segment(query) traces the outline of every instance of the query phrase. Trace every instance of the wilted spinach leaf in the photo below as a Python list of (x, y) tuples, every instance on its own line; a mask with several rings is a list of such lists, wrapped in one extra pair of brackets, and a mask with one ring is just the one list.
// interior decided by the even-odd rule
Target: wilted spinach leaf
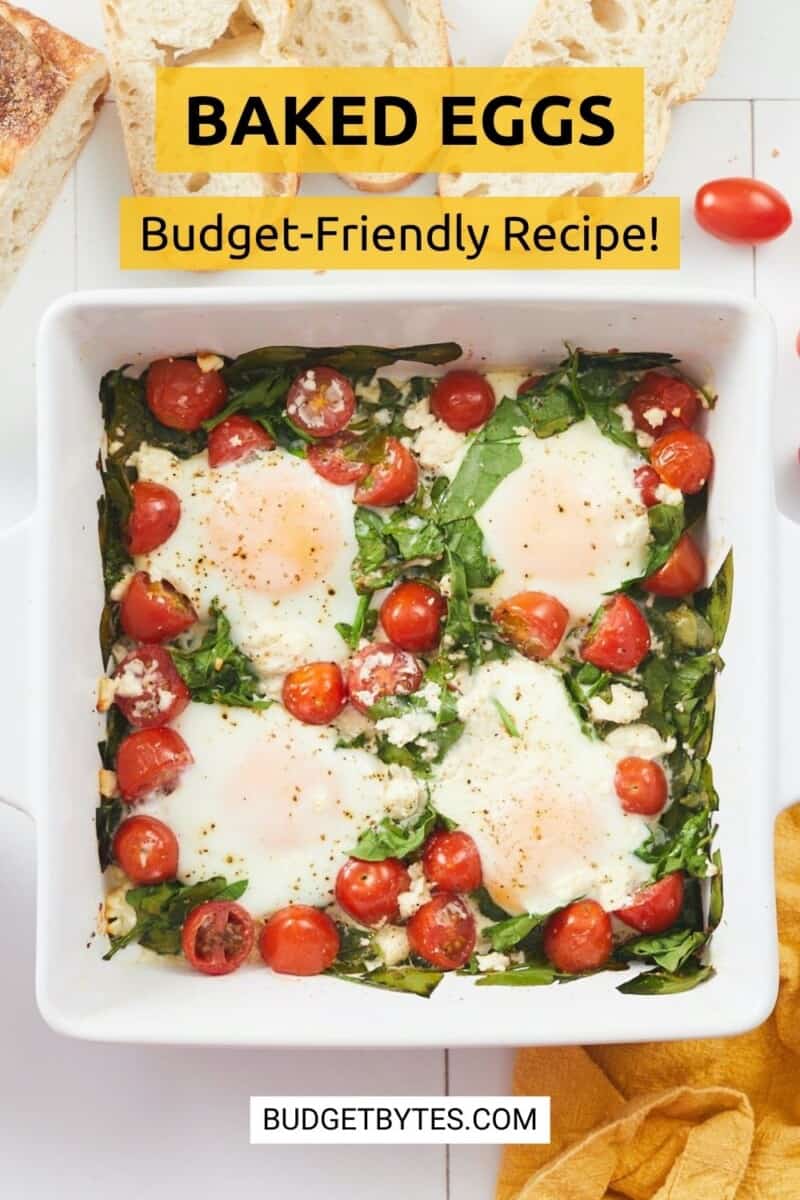
[(389, 857), (406, 858), (421, 847), (437, 823), (437, 812), (428, 804), (419, 814), (406, 823), (400, 823), (390, 818), (385, 818), (375, 826), (368, 829), (360, 836), (356, 845), (350, 853), (354, 857), (367, 861), (381, 861)]
[(173, 644), (167, 647), (178, 671), (191, 692), (193, 701), (257, 709), (267, 709), (273, 701), (264, 698), (260, 688), (260, 681), (251, 662), (233, 642), (230, 636), (230, 624), (217, 602), (213, 600), (209, 609), (210, 624), (199, 645), (191, 649), (183, 649)]
[(644, 936), (625, 943), (620, 947), (619, 954), (624, 959), (646, 959), (655, 963), (664, 970), (671, 973), (677, 972), (694, 956), (700, 951), (707, 941), (707, 934), (701, 931), (686, 929), (675, 929), (664, 934)]
[(104, 799), (95, 809), (95, 822), (100, 868), (102, 872), (113, 862), (112, 845), (115, 832), (122, 818), (123, 810), (122, 803), (116, 799)]
[(110, 948), (103, 958), (108, 961), (123, 947), (135, 942), (159, 954), (179, 955), (181, 948), (181, 927), (192, 909), (209, 900), (238, 900), (247, 888), (247, 880), (240, 880), (229, 884), (224, 877), (219, 876), (187, 886), (176, 880), (154, 885), (128, 889), (126, 899), (136, 913), (136, 923), (131, 931), (117, 938), (110, 936)]
[(689, 991), (711, 978), (715, 973), (712, 967), (693, 963), (674, 973), (659, 968), (641, 973), (617, 988), (620, 993), (632, 995), (667, 995)]
[(208, 442), (205, 430), (183, 431), (169, 428), (157, 421), (146, 404), (146, 372), (137, 380), (124, 375), (124, 367), (107, 373), (101, 381), (100, 396), (102, 411), (108, 442), (108, 462), (124, 465), (129, 456), (144, 443), (167, 450), (180, 458), (187, 458), (202, 451)]
[(296, 374), (303, 368), (323, 364), (333, 367), (347, 375), (360, 376), (373, 373), (380, 368), (391, 366), (400, 361), (416, 362), (434, 366), (443, 365), (461, 357), (461, 347), (455, 343), (439, 343), (427, 345), (393, 348), (366, 346), (324, 347), (269, 346), (242, 354), (226, 367), (224, 374), (229, 383), (237, 383), (253, 373), (268, 368), (286, 368)]
[(337, 969), (335, 964), (327, 973), (349, 982), (415, 995), (428, 999), (444, 977), (442, 972), (417, 966), (381, 967), (362, 974), (352, 974)]

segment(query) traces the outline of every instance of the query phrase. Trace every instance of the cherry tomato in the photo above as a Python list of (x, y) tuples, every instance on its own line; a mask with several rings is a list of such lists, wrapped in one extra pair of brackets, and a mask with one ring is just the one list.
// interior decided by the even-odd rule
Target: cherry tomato
[(173, 789), (181, 772), (194, 761), (191, 753), (183, 738), (173, 729), (166, 727), (140, 730), (129, 734), (121, 743), (117, 754), (116, 765), (117, 783), (122, 799), (127, 803), (132, 803), (157, 790), (169, 791)]
[(653, 594), (675, 598), (691, 594), (702, 587), (705, 579), (705, 560), (690, 533), (683, 533), (667, 561), (661, 568), (642, 582), (643, 589)]
[(368, 463), (346, 457), (346, 448), (357, 440), (354, 434), (345, 432), (312, 444), (308, 450), (308, 462), (317, 473), (328, 481), (337, 485), (344, 485), (362, 482), (371, 471)]
[(312, 662), (295, 669), (285, 676), (282, 692), (283, 704), (290, 714), (302, 722), (317, 725), (327, 724), (341, 713), (347, 702), (347, 695), (342, 671), (335, 662)]
[(349, 662), (347, 669), (347, 688), (351, 704), (362, 713), (368, 714), (370, 708), (381, 698), (398, 694), (405, 695), (415, 692), (422, 682), (423, 672), (419, 663), (410, 653), (386, 643), (372, 643), (356, 653)]
[(346, 427), (354, 414), (356, 403), (353, 387), (347, 378), (333, 368), (321, 366), (308, 368), (294, 380), (288, 391), (286, 402), (286, 411), (292, 423), (309, 435), (322, 438), (338, 433)]
[(658, 437), (679, 428), (690, 428), (696, 420), (699, 406), (697, 391), (684, 380), (654, 371), (644, 375), (635, 386), (628, 400), (636, 428), (651, 435)]
[(430, 408), (432, 413), (456, 432), (466, 432), (478, 428), (486, 422), (494, 410), (496, 401), (493, 389), (487, 379), (476, 371), (456, 370), (446, 374), (438, 380), (430, 397)]
[(589, 631), (581, 647), (581, 654), (584, 660), (603, 670), (618, 673), (624, 673), (635, 669), (650, 651), (650, 633), (648, 624), (635, 603), (625, 595), (617, 595), (605, 604), (596, 623)]
[(574, 902), (549, 918), (545, 927), (543, 945), (546, 956), (559, 971), (569, 974), (576, 974), (597, 969), (608, 961), (612, 950), (612, 931), (610, 917), (596, 901), (587, 899)]
[(650, 760), (637, 757), (627, 757), (619, 761), (615, 775), (615, 789), (625, 812), (648, 816), (653, 816), (660, 812), (666, 803), (668, 790), (666, 776), (660, 765)]
[(215, 976), (226, 975), (238, 969), (248, 957), (253, 947), (255, 936), (255, 928), (251, 915), (240, 905), (230, 901), (212, 900), (203, 903), (191, 910), (183, 926), (181, 939), (184, 956), (193, 968), (205, 974)]
[(115, 689), (114, 700), (128, 722), (136, 728), (145, 728), (163, 726), (174, 720), (189, 704), (190, 692), (177, 670), (169, 653), (160, 645), (141, 645), (126, 655), (114, 672)]
[(650, 463), (664, 483), (687, 494), (694, 494), (700, 491), (710, 476), (713, 464), (713, 453), (708, 440), (692, 430), (680, 429), (667, 434), (657, 440), (650, 450)]
[(113, 856), (118, 865), (133, 883), (140, 886), (160, 883), (174, 878), (177, 872), (179, 849), (177, 840), (171, 829), (160, 820), (146, 815), (136, 815), (125, 820), (119, 825), (113, 840)]
[(436, 589), (427, 584), (416, 581), (405, 581), (396, 586), (385, 598), (380, 609), (380, 622), (389, 640), (396, 646), (408, 651), (421, 652), (433, 650), (439, 643), (441, 624), (446, 608), (445, 600)]
[(425, 844), (422, 857), (424, 874), (432, 885), (445, 891), (456, 892), (471, 892), (482, 885), (482, 869), (479, 851), (473, 839), (465, 832), (454, 830), (434, 833)]
[(159, 484), (147, 481), (137, 481), (132, 486), (133, 507), (129, 520), (127, 532), (128, 551), (133, 555), (148, 554), (168, 539), (179, 524), (181, 511), (180, 500), (173, 490)]
[(407, 927), (407, 934), (412, 952), (426, 960), (434, 966), (444, 970), (453, 970), (464, 966), (472, 954), (476, 941), (476, 926), (472, 913), (463, 899), (458, 895), (445, 891), (439, 892), (410, 918)]
[(209, 433), (208, 442), (209, 465), (213, 468), (248, 457), (261, 450), (268, 450), (274, 448), (275, 442), (268, 432), (257, 422), (241, 414), (235, 413), (220, 423)]
[(703, 229), (724, 241), (754, 245), (769, 241), (783, 234), (792, 224), (791, 208), (782, 194), (768, 184), (746, 177), (733, 177), (715, 180), (703, 185), (696, 194), (694, 209), (696, 220)]
[(558, 600), (549, 594), (532, 591), (517, 594), (501, 602), (492, 612), (492, 619), (500, 628), (504, 636), (525, 656), (534, 659), (543, 659), (549, 657), (559, 645), (566, 629), (569, 618), (568, 609)]
[(392, 921), (398, 917), (398, 898), (400, 894), (409, 890), (411, 881), (408, 871), (398, 859), (393, 858), (372, 862), (351, 858), (342, 866), (337, 876), (335, 887), (336, 900), (343, 910), (359, 923), (370, 926), (385, 920)]
[(339, 937), (335, 924), (327, 914), (320, 910), (306, 905), (291, 905), (278, 911), (266, 922), (260, 938), (259, 949), (263, 961), (277, 973), (304, 976), (317, 975), (326, 970), (336, 958), (339, 948)]
[(656, 493), (662, 482), (656, 471), (648, 465), (642, 465), (634, 470), (634, 479), (639, 489), (643, 503), (648, 507), (659, 503), (659, 499)]
[(387, 437), (384, 459), (372, 466), (368, 473), (355, 490), (354, 499), (357, 504), (378, 507), (391, 506), (403, 503), (412, 497), (417, 489), (419, 471), (416, 461), (408, 449), (395, 437)]
[(227, 385), (218, 371), (203, 372), (194, 360), (169, 358), (153, 362), (148, 369), (146, 379), (146, 402), (156, 419), (170, 428), (188, 431), (197, 430), (203, 422), (215, 416), (227, 401)]
[(642, 933), (653, 934), (662, 932), (674, 924), (680, 914), (683, 902), (684, 881), (682, 872), (675, 872), (648, 886), (638, 892), (629, 905), (615, 912), (615, 916), (626, 924)]
[(544, 375), (532, 375), (525, 379), (519, 386), (517, 390), (517, 398), (533, 390), (536, 386), (544, 377)]
[(152, 581), (146, 572), (137, 572), (132, 578), (121, 602), (120, 621), (124, 633), (135, 640), (143, 642), (159, 642), (174, 638), (187, 630), (197, 619), (197, 614), (189, 601), (166, 581)]

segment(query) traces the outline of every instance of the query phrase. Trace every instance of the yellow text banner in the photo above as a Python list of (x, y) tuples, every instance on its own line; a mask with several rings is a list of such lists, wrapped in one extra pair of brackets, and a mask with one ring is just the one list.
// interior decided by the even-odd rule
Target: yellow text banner
[(449, 200), (438, 197), (405, 198), (311, 197), (292, 198), (130, 197), (121, 200), (120, 266), (124, 269), (213, 270), (244, 269), (592, 269), (677, 269), (680, 265), (680, 206), (678, 198), (627, 197), (621, 198), (480, 198)]
[(317, 172), (414, 174), (428, 172), (618, 172), (638, 174), (643, 166), (644, 118), (644, 74), (641, 68), (364, 68), (219, 67), (199, 66), (159, 68), (157, 79), (156, 138), (157, 169), (162, 172), (221, 173)]

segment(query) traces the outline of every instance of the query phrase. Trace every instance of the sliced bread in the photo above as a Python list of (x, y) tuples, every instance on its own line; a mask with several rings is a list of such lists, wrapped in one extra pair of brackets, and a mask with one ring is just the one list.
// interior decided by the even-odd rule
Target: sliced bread
[(510, 51), (504, 64), (513, 67), (567, 66), (643, 66), (646, 72), (644, 169), (640, 173), (616, 174), (478, 174), (440, 175), (439, 192), (445, 196), (491, 196), (622, 195), (640, 190), (650, 182), (665, 148), (669, 132), (672, 107), (699, 94), (714, 71), (733, 6), (733, 0), (538, 0), (527, 26)]
[(109, 82), (102, 55), (26, 11), (0, 0), (0, 299), (7, 290), (34, 233), (46, 215), (64, 179), (93, 126), (98, 108)]

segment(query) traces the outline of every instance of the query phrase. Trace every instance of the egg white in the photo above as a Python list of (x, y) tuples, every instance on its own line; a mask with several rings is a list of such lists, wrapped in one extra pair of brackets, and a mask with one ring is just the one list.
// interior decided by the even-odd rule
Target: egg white
[[(458, 714), (467, 722), (465, 731), (434, 771), (432, 797), (435, 807), (473, 837), (481, 855), (485, 885), (496, 902), (509, 913), (546, 913), (579, 897), (592, 897), (609, 911), (621, 906), (649, 878), (650, 868), (633, 854), (650, 833), (650, 823), (642, 817), (624, 813), (614, 788), (615, 765), (624, 753), (585, 736), (554, 668), (516, 656), (507, 662), (482, 665), (465, 683)], [(498, 700), (515, 721), (519, 737), (508, 734), (493, 701)]]
[(279, 448), (212, 469), (206, 451), (182, 461), (165, 450), (143, 446), (135, 457), (139, 478), (165, 485), (177, 494), (181, 503), (180, 523), (169, 539), (149, 555), (136, 556), (136, 567), (168, 581), (189, 597), (202, 618), (216, 597), (231, 623), (233, 637), (263, 677), (280, 674), (303, 662), (318, 660), (342, 661), (348, 651), (334, 624), (352, 620), (357, 598), (349, 573), (357, 549), (354, 532), (352, 490), (329, 483), (314, 472), (308, 463)]
[(331, 901), (334, 878), (363, 830), (388, 814), (400, 820), (413, 814), (424, 801), (424, 790), (407, 768), (385, 765), (366, 750), (336, 746), (338, 734), (334, 728), (305, 725), (293, 719), (278, 703), (262, 712), (191, 703), (174, 724), (193, 754), (194, 763), (183, 772), (173, 793), (151, 797), (136, 809), (159, 817), (174, 831), (179, 843), (179, 878), (187, 884), (216, 875), (250, 881), (242, 902), (256, 917), (266, 915), (290, 902), (324, 905)]

